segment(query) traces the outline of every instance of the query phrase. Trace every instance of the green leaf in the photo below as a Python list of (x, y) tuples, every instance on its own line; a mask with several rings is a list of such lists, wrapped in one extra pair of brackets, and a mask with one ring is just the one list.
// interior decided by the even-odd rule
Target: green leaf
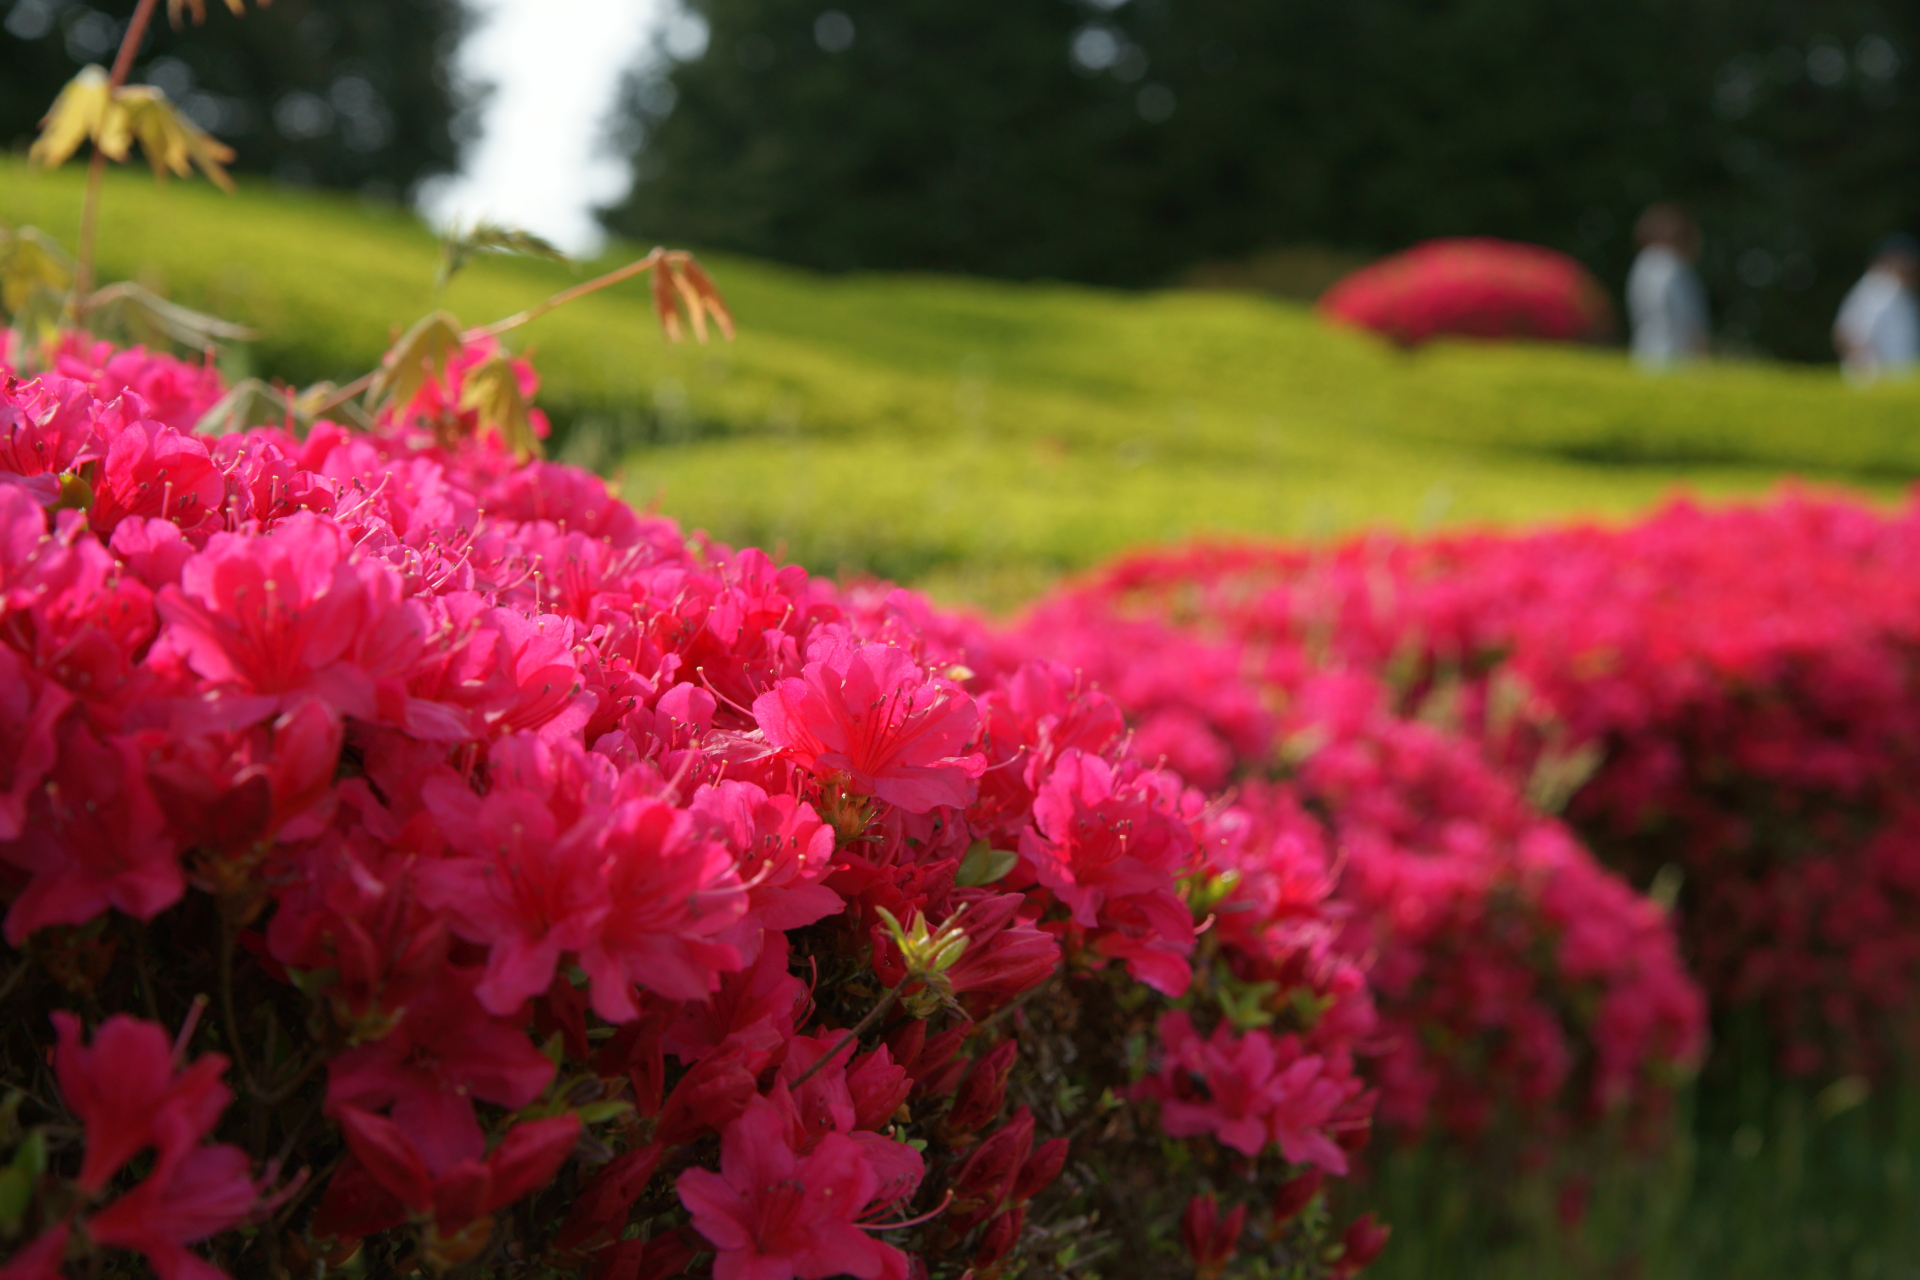
[(955, 877), (955, 884), (960, 887), (977, 887), (996, 883), (1010, 873), (1018, 860), (1018, 852), (994, 849), (986, 839), (974, 841), (962, 860)]
[(36, 294), (49, 294), (62, 301), (73, 283), (74, 263), (54, 240), (36, 228), (29, 226), (13, 230), (0, 228), (0, 306), (10, 318), (28, 308)]
[(171, 342), (197, 351), (224, 341), (248, 341), (256, 336), (251, 329), (177, 305), (132, 282), (119, 282), (95, 291), (80, 303), (83, 325), (98, 336), (159, 347)]
[(338, 980), (338, 970), (334, 968), (308, 969), (288, 968), (287, 972), (293, 985), (311, 1000), (319, 1000)]
[(303, 438), (312, 418), (301, 413), (297, 403), (290, 403), (285, 391), (278, 391), (258, 378), (247, 378), (236, 384), (198, 419), (194, 427), (195, 435), (220, 436), (244, 431), (256, 426), (281, 426), (291, 422), (297, 435)]
[(564, 1057), (564, 1035), (557, 1030), (547, 1038), (540, 1047), (541, 1054), (549, 1059), (557, 1067), (562, 1064)]
[(38, 1128), (27, 1131), (14, 1153), (10, 1167), (31, 1180), (37, 1180), (45, 1171), (47, 1164), (47, 1150), (45, 1132)]
[(189, 175), (195, 166), (225, 191), (233, 191), (233, 183), (223, 167), (234, 160), (234, 151), (210, 136), (176, 108), (161, 90), (151, 86), (113, 86), (106, 70), (90, 64), (62, 89), (42, 123), (42, 132), (29, 151), (30, 161), (49, 168), (58, 167), (90, 140), (100, 153), (116, 161), (125, 161), (137, 142), (158, 177)]
[(149, 86), (130, 86), (116, 91), (95, 138), (97, 147), (111, 159), (124, 162), (136, 140), (158, 179), (164, 181), (169, 173), (186, 178), (196, 166), (222, 190), (233, 192), (234, 183), (223, 167), (235, 158), (233, 150), (204, 132), (191, 119), (180, 113), (160, 89)]
[(529, 408), (521, 391), (518, 377), (507, 356), (497, 355), (465, 372), (459, 404), (462, 409), (476, 411), (482, 427), (497, 430), (518, 459), (542, 454), (541, 444), (532, 427)]
[(406, 404), (428, 380), (444, 377), (451, 355), (461, 349), (461, 330), (458, 319), (442, 309), (425, 316), (406, 331), (383, 358), (382, 366), (371, 387), (370, 404)]
[(632, 1112), (634, 1108), (632, 1103), (622, 1100), (604, 1100), (577, 1107), (575, 1112), (583, 1126), (603, 1123)]
[(0, 1168), (0, 1237), (11, 1239), (18, 1235), (27, 1210), (31, 1202), (34, 1188), (34, 1180), (15, 1167)]
[(536, 257), (564, 263), (570, 261), (564, 253), (544, 238), (522, 229), (481, 220), (468, 230), (452, 229), (442, 242), (441, 262), (436, 281), (436, 289), (444, 288), (454, 276), (477, 256), (488, 253)]

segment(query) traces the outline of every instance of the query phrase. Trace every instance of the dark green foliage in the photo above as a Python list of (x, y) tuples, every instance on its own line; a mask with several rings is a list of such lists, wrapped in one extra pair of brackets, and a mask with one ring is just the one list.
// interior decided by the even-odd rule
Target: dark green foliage
[[(1920, 8), (1839, 0), (1481, 0), (1445, 5), (1415, 0), (1126, 0), (1110, 9), (1089, 0), (983, 5), (955, 0), (689, 0), (711, 31), (703, 54), (634, 80), (626, 109), (640, 157), (634, 189), (608, 224), (635, 237), (689, 240), (826, 268), (923, 268), (1126, 284), (1161, 282), (1191, 265), (1303, 242), (1380, 253), (1435, 235), (1494, 234), (1545, 243), (1574, 253), (1615, 283), (1630, 261), (1632, 219), (1656, 197), (1690, 202), (1707, 228), (1706, 275), (1727, 342), (1800, 358), (1827, 358), (1827, 325), (1881, 235), (1920, 219)], [(815, 31), (830, 2), (852, 19), (852, 46), (829, 53)], [(1069, 57), (1077, 41), (1106, 66), (1096, 72)]]
[[(1150, 146), (1135, 164), (1116, 163), (1116, 151), (1158, 140), (1140, 136), (1122, 86), (1079, 79), (1067, 72), (1064, 49), (1081, 16), (1061, 3), (969, 4), (945, 0), (896, 0), (856, 8), (854, 45), (837, 54), (823, 51), (815, 37), (819, 0), (699, 0), (713, 35), (704, 57), (676, 67), (666, 83), (642, 80), (629, 95), (629, 111), (651, 141), (640, 157), (640, 179), (629, 202), (609, 217), (614, 228), (645, 238), (671, 232), (704, 243), (832, 269), (872, 266), (943, 268), (1013, 276), (1066, 275), (1099, 280), (1135, 280), (1166, 268), (1165, 253), (1144, 264), (1123, 260), (1151, 236), (1143, 180), (1157, 158)], [(1108, 216), (1091, 222), (1083, 216), (1089, 203), (1101, 204)]]
[[(450, 55), (467, 19), (460, 0), (282, 0), (237, 18), (215, 0), (203, 25), (171, 29), (161, 6), (129, 80), (157, 84), (202, 126), (238, 151), (237, 167), (301, 184), (357, 189), (395, 199), (424, 177), (457, 167), (462, 102), (449, 76)], [(0, 141), (18, 147), (28, 141), (61, 86), (85, 63), (111, 64), (134, 0), (0, 0)]]

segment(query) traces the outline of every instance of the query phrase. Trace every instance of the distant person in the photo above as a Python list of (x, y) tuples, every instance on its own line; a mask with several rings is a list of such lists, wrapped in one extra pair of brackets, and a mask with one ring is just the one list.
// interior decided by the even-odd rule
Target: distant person
[(1634, 359), (1645, 369), (1662, 369), (1706, 356), (1709, 351), (1708, 313), (1704, 288), (1694, 267), (1701, 247), (1701, 237), (1695, 222), (1677, 205), (1662, 202), (1647, 209), (1635, 225), (1635, 237), (1639, 250), (1628, 277), (1626, 292)]
[(1866, 273), (1846, 295), (1834, 324), (1833, 339), (1848, 379), (1863, 384), (1884, 376), (1909, 374), (1920, 361), (1920, 305), (1916, 305), (1915, 290), (1920, 284), (1920, 240), (1904, 233), (1892, 235), (1882, 243)]

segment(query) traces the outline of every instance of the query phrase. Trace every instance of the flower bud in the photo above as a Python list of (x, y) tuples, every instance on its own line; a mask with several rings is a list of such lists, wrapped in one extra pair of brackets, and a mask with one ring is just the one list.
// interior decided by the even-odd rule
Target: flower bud
[(1015, 1181), (1012, 1194), (1014, 1201), (1024, 1203), (1052, 1184), (1063, 1168), (1070, 1149), (1067, 1138), (1054, 1138), (1036, 1148), (1024, 1163)]
[(1344, 1253), (1341, 1261), (1354, 1271), (1373, 1263), (1384, 1249), (1392, 1228), (1378, 1222), (1370, 1211), (1350, 1224), (1343, 1235)]
[(1031, 1151), (1034, 1123), (1029, 1109), (1023, 1105), (1009, 1122), (979, 1144), (961, 1167), (953, 1182), (956, 1199), (949, 1215), (954, 1229), (962, 1230), (998, 1211), (1011, 1194), (1017, 1178)]
[(917, 1019), (927, 1017), (942, 1005), (953, 1006), (953, 988), (948, 972), (967, 950), (970, 940), (959, 920), (966, 910), (964, 903), (937, 929), (931, 929), (924, 914), (916, 909), (905, 927), (884, 905), (874, 907), (899, 952), (907, 973), (901, 984), (904, 1008)]
[(1222, 1220), (1219, 1215), (1219, 1206), (1213, 1194), (1193, 1197), (1182, 1219), (1181, 1228), (1182, 1241), (1195, 1265), (1198, 1280), (1212, 1280), (1222, 1274), (1226, 1266), (1238, 1253), (1238, 1240), (1244, 1225), (1247, 1208), (1243, 1205), (1238, 1206)]
[(883, 1045), (854, 1059), (845, 1077), (849, 1095), (855, 1110), (855, 1128), (862, 1130), (878, 1131), (888, 1123), (907, 1099), (913, 1085), (906, 1072), (893, 1062), (887, 1047)]
[(995, 1216), (984, 1229), (973, 1259), (973, 1268), (983, 1272), (1003, 1260), (1013, 1249), (1018, 1242), (1026, 1214), (1025, 1206), (1017, 1206)]
[(971, 1022), (963, 1022), (935, 1036), (926, 1036), (924, 1023), (914, 1021), (890, 1044), (896, 1061), (916, 1083), (911, 1095), (915, 1100), (942, 1097), (953, 1089), (965, 1067), (965, 1062), (952, 1063), (953, 1056), (973, 1029)]
[(1319, 1193), (1324, 1177), (1322, 1170), (1317, 1167), (1310, 1167), (1307, 1171), (1291, 1179), (1281, 1187), (1274, 1200), (1272, 1210), (1273, 1225), (1277, 1228), (1291, 1221), (1305, 1211)]
[(1017, 1044), (1011, 1040), (1004, 1040), (983, 1056), (975, 1060), (958, 1089), (953, 1106), (941, 1127), (943, 1138), (950, 1143), (962, 1142), (988, 1124), (999, 1111), (1004, 1101), (1008, 1078), (1017, 1054)]

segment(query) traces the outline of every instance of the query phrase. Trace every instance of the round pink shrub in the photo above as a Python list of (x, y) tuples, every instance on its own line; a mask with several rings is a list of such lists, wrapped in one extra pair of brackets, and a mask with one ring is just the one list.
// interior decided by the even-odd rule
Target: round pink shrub
[(1602, 338), (1612, 327), (1612, 308), (1600, 283), (1573, 258), (1541, 246), (1482, 237), (1432, 240), (1365, 267), (1335, 284), (1319, 301), (1320, 312), (1337, 322), (1377, 332), (1408, 348), (1442, 337), (1580, 342)]

